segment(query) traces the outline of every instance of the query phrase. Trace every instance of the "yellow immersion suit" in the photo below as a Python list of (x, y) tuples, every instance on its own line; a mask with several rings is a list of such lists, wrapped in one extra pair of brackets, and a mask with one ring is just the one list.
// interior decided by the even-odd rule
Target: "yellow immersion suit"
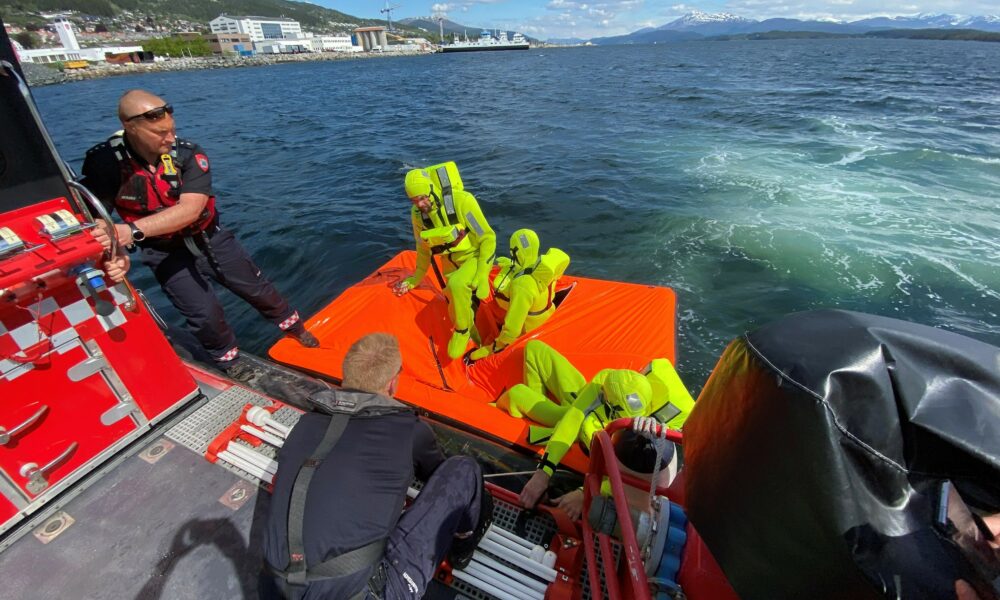
[[(531, 340), (525, 346), (524, 383), (515, 385), (499, 399), (497, 404), (516, 417), (526, 417), (546, 427), (532, 427), (531, 443), (547, 443), (540, 467), (550, 477), (561, 460), (577, 440), (589, 448), (593, 434), (615, 419), (620, 417), (653, 416), (673, 429), (680, 429), (695, 403), (668, 359), (656, 359), (641, 373), (626, 369), (605, 369), (596, 374), (589, 383), (571, 363), (554, 349), (539, 340)], [(642, 399), (648, 389), (649, 399), (640, 405), (628, 400), (633, 391)], [(548, 398), (546, 392), (551, 394), (555, 401)]]
[(515, 341), (522, 335), (535, 329), (547, 321), (555, 311), (554, 296), (556, 283), (569, 264), (569, 256), (557, 248), (552, 248), (543, 256), (539, 256), (540, 246), (537, 234), (529, 229), (520, 229), (511, 236), (510, 243), (511, 260), (503, 256), (496, 261), (502, 267), (493, 281), (494, 300), (505, 312), (503, 327), (491, 345), (479, 348), (472, 353), (471, 360), (478, 360), (503, 349)]
[(453, 358), (460, 358), (465, 352), (473, 322), (472, 293), (474, 289), (480, 299), (485, 299), (489, 291), (488, 279), (495, 253), (496, 237), (484, 216), (475, 197), (462, 189), (461, 179), (453, 162), (408, 172), (405, 184), (406, 191), (410, 199), (427, 196), (430, 202), (430, 209), (426, 214), (414, 205), (411, 210), (411, 218), (417, 253), (416, 267), (413, 275), (404, 281), (410, 287), (416, 287), (425, 277), (434, 255), (441, 255), (445, 289), (451, 300), (449, 309), (455, 331), (448, 345), (448, 354)]

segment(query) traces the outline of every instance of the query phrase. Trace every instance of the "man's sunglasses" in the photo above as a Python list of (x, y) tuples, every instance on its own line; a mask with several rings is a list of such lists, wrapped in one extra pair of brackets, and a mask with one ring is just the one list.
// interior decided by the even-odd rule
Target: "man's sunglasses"
[(167, 115), (172, 115), (174, 112), (174, 108), (169, 103), (164, 105), (130, 117), (126, 118), (124, 122), (130, 122), (136, 119), (144, 119), (148, 121), (157, 121), (163, 118)]

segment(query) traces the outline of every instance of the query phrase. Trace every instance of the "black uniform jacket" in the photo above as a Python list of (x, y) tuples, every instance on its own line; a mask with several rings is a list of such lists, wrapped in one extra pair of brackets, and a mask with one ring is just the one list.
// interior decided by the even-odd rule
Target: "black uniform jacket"
[[(311, 482), (306, 501), (304, 521), (304, 542), (307, 565), (313, 565), (387, 536), (400, 517), (406, 490), (416, 476), (425, 481), (444, 459), (428, 425), (402, 405), (382, 396), (338, 390), (337, 396), (372, 397), (380, 404), (387, 402), (400, 407), (392, 412), (366, 416), (363, 411), (352, 417), (336, 446), (318, 468)], [(329, 426), (330, 416), (307, 412), (293, 429), (278, 455), (278, 466), (265, 534), (264, 558), (272, 567), (283, 570), (288, 566), (287, 523), (289, 502), (297, 471), (319, 444)], [(311, 583), (308, 597), (345, 598), (360, 590), (370, 576), (370, 571), (352, 577)]]

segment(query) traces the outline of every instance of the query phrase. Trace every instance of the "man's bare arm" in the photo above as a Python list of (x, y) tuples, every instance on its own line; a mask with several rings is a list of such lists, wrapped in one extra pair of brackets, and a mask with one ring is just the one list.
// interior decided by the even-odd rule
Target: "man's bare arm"
[[(182, 193), (177, 204), (155, 213), (141, 218), (135, 221), (135, 225), (144, 233), (147, 238), (175, 233), (183, 229), (198, 220), (205, 208), (209, 199), (208, 195), (196, 193)], [(120, 243), (128, 245), (133, 242), (131, 229), (128, 225), (118, 224), (115, 229)]]

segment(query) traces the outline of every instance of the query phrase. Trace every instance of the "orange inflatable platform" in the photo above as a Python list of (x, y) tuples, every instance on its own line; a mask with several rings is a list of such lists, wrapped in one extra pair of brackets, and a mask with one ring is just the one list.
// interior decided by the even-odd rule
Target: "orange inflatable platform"
[[(564, 275), (557, 285), (559, 304), (552, 318), (499, 353), (468, 366), (461, 360), (450, 360), (445, 349), (452, 332), (447, 301), (432, 273), (406, 296), (396, 298), (390, 287), (414, 271), (416, 253), (404, 251), (359, 283), (351, 287), (306, 322), (306, 327), (320, 340), (320, 348), (307, 348), (285, 337), (268, 350), (273, 360), (338, 383), (342, 377), (341, 362), (352, 342), (370, 332), (389, 332), (398, 338), (403, 359), (403, 370), (396, 397), (438, 420), (529, 453), (540, 453), (544, 448), (527, 444), (528, 421), (514, 418), (491, 404), (504, 390), (522, 381), (524, 343), (531, 339), (541, 339), (564, 355), (588, 378), (603, 368), (632, 368), (641, 371), (654, 357), (675, 360), (675, 294), (670, 288), (607, 281)], [(476, 321), (485, 343), (490, 343), (500, 327), (491, 297), (480, 306)], [(564, 458), (562, 465), (583, 472), (588, 460), (578, 446)]]

